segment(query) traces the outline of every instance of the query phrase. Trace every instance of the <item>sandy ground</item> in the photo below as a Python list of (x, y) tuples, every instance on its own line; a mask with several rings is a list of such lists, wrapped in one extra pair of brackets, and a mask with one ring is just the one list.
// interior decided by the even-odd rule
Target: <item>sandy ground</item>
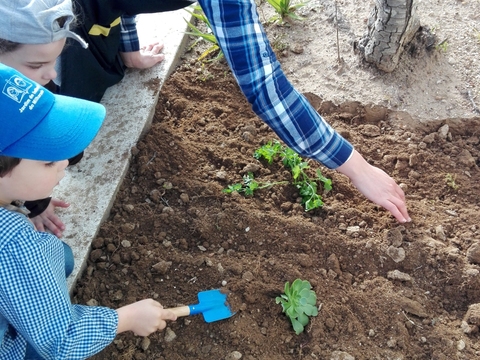
[[(337, 0), (338, 28), (339, 41), (337, 46), (337, 27), (335, 19), (335, 1), (327, 0), (313, 0), (299, 11), (306, 19), (302, 22), (297, 22), (289, 28), (267, 27), (272, 43), (287, 45), (290, 49), (283, 54), (288, 55), (281, 60), (285, 71), (298, 89), (304, 92), (311, 92), (338, 104), (347, 101), (359, 101), (364, 104), (373, 104), (382, 105), (394, 110), (404, 111), (420, 121), (451, 118), (467, 118), (478, 115), (480, 104), (480, 2), (476, 0), (418, 1), (417, 15), (421, 25), (430, 29), (437, 36), (437, 44), (445, 41), (446, 47), (434, 49), (417, 57), (404, 53), (396, 70), (392, 74), (385, 73), (361, 61), (359, 57), (353, 50), (353, 43), (364, 35), (367, 21), (373, 2)], [(262, 6), (264, 19), (268, 19), (271, 14), (267, 7)], [(344, 65), (339, 67), (338, 56), (344, 60)]]

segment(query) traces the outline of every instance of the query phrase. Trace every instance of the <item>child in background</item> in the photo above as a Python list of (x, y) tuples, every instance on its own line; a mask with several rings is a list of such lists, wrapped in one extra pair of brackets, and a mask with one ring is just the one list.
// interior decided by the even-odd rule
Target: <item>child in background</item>
[(104, 119), (105, 110), (102, 105), (78, 99), (53, 94), (13, 69), (0, 64), (0, 129), (0, 234), (0, 359), (82, 359), (92, 356), (110, 344), (119, 332), (132, 331), (143, 337), (166, 326), (165, 320), (175, 320), (176, 316), (170, 311), (164, 310), (158, 302), (150, 299), (140, 301), (115, 310), (104, 307), (71, 304), (65, 276), (65, 253), (61, 241), (52, 234), (36, 231), (33, 225), (23, 213), (20, 202), (16, 208), (11, 204), (18, 201), (32, 200), (47, 196), (63, 177), (68, 158), (84, 150), (96, 135)]
[(164, 45), (158, 42), (141, 47), (138, 36), (136, 22), (136, 16), (124, 15), (121, 18), (120, 28), (121, 26), (121, 34), (119, 54), (125, 66), (129, 68), (140, 69), (146, 69), (150, 68), (164, 60), (165, 56), (161, 53), (164, 47)]

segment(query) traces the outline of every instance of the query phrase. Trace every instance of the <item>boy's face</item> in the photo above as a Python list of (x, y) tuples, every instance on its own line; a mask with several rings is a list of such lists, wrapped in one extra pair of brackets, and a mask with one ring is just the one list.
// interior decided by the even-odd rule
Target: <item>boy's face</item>
[(0, 202), (6, 204), (16, 200), (36, 200), (45, 198), (51, 195), (53, 189), (64, 176), (64, 170), (68, 164), (68, 160), (56, 162), (50, 162), (22, 159), (20, 162), (11, 172), (0, 178)]
[(56, 60), (61, 53), (65, 44), (66, 38), (52, 43), (44, 44), (25, 44), (20, 46), (14, 51), (0, 55), (0, 62), (17, 70), (27, 77), (43, 86), (47, 84), (50, 81), (56, 78), (57, 74), (54, 68)]

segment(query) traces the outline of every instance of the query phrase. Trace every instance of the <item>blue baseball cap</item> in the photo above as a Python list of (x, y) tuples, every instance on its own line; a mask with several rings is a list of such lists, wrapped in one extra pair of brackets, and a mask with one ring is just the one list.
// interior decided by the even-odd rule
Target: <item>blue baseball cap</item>
[(45, 161), (58, 161), (68, 159), (82, 152), (94, 138), (99, 130), (106, 115), (106, 111), (103, 105), (93, 102), (67, 96), (55, 95), (37, 83), (27, 78), (17, 71), (0, 63), (0, 155), (26, 159)]

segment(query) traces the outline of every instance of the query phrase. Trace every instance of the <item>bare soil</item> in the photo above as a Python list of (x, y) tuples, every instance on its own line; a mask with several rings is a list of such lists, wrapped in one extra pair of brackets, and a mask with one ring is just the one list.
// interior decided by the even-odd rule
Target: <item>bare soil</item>
[[(382, 74), (359, 60), (347, 61), (337, 79), (359, 79), (354, 88), (343, 87), (343, 102), (332, 92), (303, 89), (314, 107), (373, 164), (387, 171), (405, 190), (412, 223), (401, 225), (388, 213), (363, 197), (344, 176), (311, 161), (311, 175), (318, 169), (333, 181), (333, 190), (323, 195), (325, 207), (305, 213), (299, 201), (298, 189), (288, 184), (260, 190), (252, 197), (221, 193), (227, 185), (240, 182), (245, 172), (252, 170), (259, 181), (291, 180), (281, 163), (268, 164), (253, 158), (253, 151), (277, 136), (251, 112), (225, 62), (214, 62), (203, 66), (194, 60), (199, 54), (191, 52), (163, 86), (151, 129), (132, 151), (135, 156), (110, 214), (93, 244), (88, 268), (75, 290), (75, 302), (97, 304), (115, 308), (151, 296), (167, 307), (196, 303), (199, 291), (220, 288), (229, 291), (228, 301), (236, 314), (229, 319), (206, 324), (201, 316), (183, 318), (169, 324), (166, 330), (144, 338), (124, 333), (94, 359), (310, 359), (480, 359), (479, 329), (480, 321), (480, 235), (478, 221), (480, 119), (473, 110), (479, 83), (472, 83), (471, 99), (460, 93), (431, 104), (431, 119), (423, 107), (430, 99), (418, 91), (418, 109), (411, 103), (408, 110), (380, 101), (372, 101), (380, 83), (402, 90), (401, 73)], [(297, 336), (274, 298), (283, 292), (284, 283), (298, 278), (310, 281), (317, 295), (319, 315), (311, 320), (304, 333)], [(412, 86), (430, 84), (429, 92), (442, 91), (444, 82), (438, 83), (418, 68), (435, 68), (442, 55), (437, 52), (416, 60), (411, 53), (404, 56), (400, 66), (424, 74), (412, 81)], [(326, 13), (309, 9), (309, 21), (282, 28), (268, 26), (267, 33), (291, 35), (316, 26), (317, 33), (333, 32), (333, 24), (322, 18)], [(296, 42), (292, 38), (278, 54), (285, 69), (292, 68), (309, 51), (293, 52)], [(321, 72), (329, 66), (318, 68), (300, 81), (305, 86), (323, 78)], [(350, 4), (338, 2), (346, 15), (363, 8), (356, 0)], [(468, 4), (473, 11), (476, 1), (448, 2), (458, 14)], [(447, 67), (443, 71), (462, 84), (466, 74)], [(430, 10), (442, 15), (446, 5), (434, 4)], [(378, 79), (366, 85), (360, 71)], [(363, 85), (365, 100), (355, 91)], [(447, 109), (460, 116), (443, 116)], [(455, 60), (457, 64), (465, 61), (466, 54)], [(325, 59), (335, 68), (335, 58)], [(342, 57), (354, 59), (347, 51)]]

